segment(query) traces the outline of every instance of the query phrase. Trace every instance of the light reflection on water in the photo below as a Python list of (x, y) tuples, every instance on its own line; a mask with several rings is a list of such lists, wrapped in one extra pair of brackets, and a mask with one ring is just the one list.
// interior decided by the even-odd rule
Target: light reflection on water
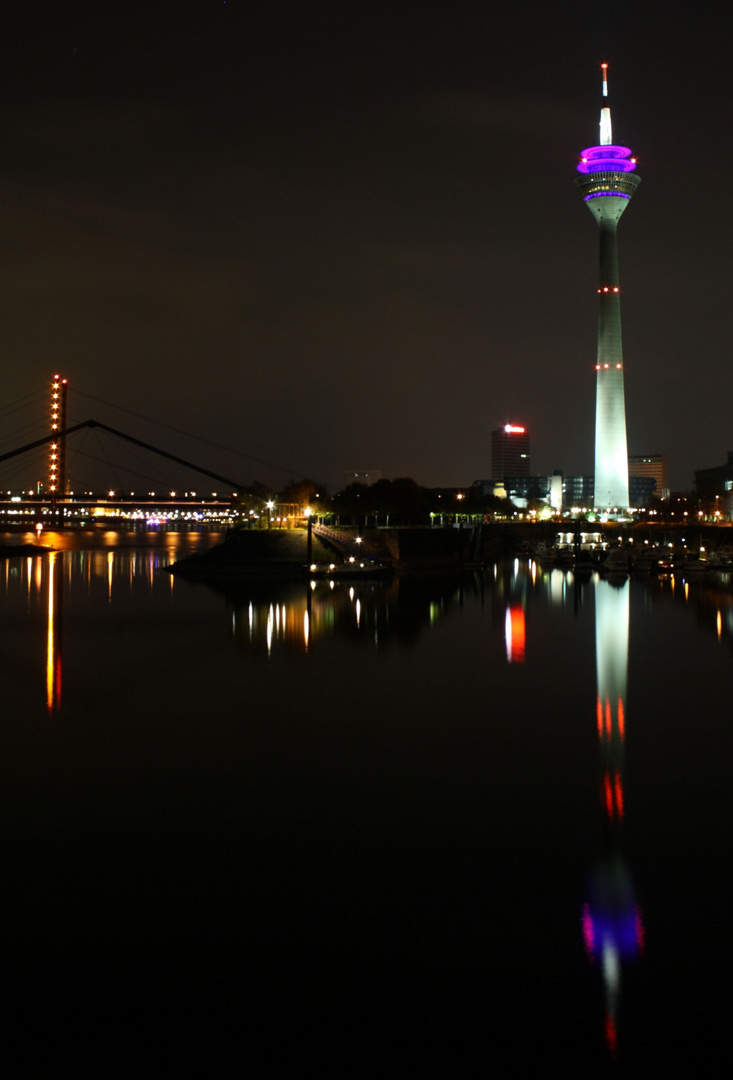
[[(710, 580), (605, 581), (516, 561), (464, 579), (375, 583), (191, 584), (165, 572), (171, 548), (90, 548), (4, 560), (0, 614), (8, 711), (1, 734), (7, 832), (3, 851), (10, 884), (10, 922), (45, 927), (65, 966), (50, 947), (37, 985), (67, 986), (85, 1006), (90, 967), (108, 969), (121, 986), (144, 985), (152, 963), (181, 1016), (190, 1008), (205, 1025), (215, 1012), (252, 1039), (273, 1013), (288, 1027), (316, 1029), (332, 1044), (344, 1030), (352, 1041), (365, 1024), (375, 1049), (399, 1030), (418, 1060), (436, 1052), (436, 1032), (447, 1035), (454, 1054), (492, 1044), (492, 1061), (561, 1059), (595, 1068), (605, 1060), (659, 1061), (670, 1016), (693, 1048), (725, 1013), (717, 978), (727, 974), (733, 949), (723, 924), (731, 873), (719, 857), (732, 830), (727, 809), (727, 758), (733, 749), (725, 703), (733, 629), (731, 594)], [(66, 875), (60, 902), (44, 901), (43, 875), (23, 862), (28, 851), (44, 850), (43, 871)], [(689, 914), (702, 896), (718, 930), (715, 950)], [(9, 969), (23, 986), (23, 955), (10, 950)], [(133, 995), (118, 990), (114, 1006), (134, 1010)], [(175, 916), (160, 937), (158, 905)], [(43, 990), (25, 988), (26, 998), (43, 1009)], [(84, 945), (90, 903), (95, 912), (89, 948)], [(125, 866), (124, 912), (115, 896)], [(36, 896), (26, 917), (27, 888)]]

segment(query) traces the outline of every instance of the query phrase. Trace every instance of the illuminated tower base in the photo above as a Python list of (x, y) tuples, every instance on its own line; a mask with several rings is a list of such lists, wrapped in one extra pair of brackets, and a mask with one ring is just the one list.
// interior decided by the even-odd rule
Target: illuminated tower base
[(628, 458), (626, 430), (617, 241), (617, 224), (641, 179), (633, 173), (636, 165), (629, 148), (612, 144), (610, 110), (607, 99), (606, 65), (603, 65), (603, 103), (600, 126), (600, 145), (583, 150), (578, 168), (581, 175), (576, 182), (600, 229), (600, 265), (598, 338), (596, 372), (595, 474), (594, 505), (599, 510), (627, 509), (629, 505)]

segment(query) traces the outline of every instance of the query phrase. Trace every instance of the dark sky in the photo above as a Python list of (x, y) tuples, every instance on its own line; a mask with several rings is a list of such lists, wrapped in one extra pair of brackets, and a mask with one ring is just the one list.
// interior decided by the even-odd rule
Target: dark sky
[[(533, 471), (592, 472), (598, 230), (573, 183), (578, 152), (597, 141), (601, 60), (609, 61), (614, 137), (637, 154), (642, 184), (619, 229), (629, 451), (669, 453), (673, 487), (691, 487), (694, 469), (720, 463), (732, 446), (730, 310), (733, 291), (729, 47), (719, 5), (700, 3), (676, 13), (669, 3), (469, 3), (241, 2), (24, 5), (5, 15), (0, 50), (0, 240), (3, 406), (46, 386), (55, 369), (69, 378), (71, 418), (96, 418), (239, 478), (281, 485), (292, 476), (311, 475), (338, 488), (347, 469), (375, 468), (432, 485), (463, 485), (490, 474), (490, 429), (510, 420), (531, 429)], [(85, 393), (252, 456), (232, 457), (84, 397)]]

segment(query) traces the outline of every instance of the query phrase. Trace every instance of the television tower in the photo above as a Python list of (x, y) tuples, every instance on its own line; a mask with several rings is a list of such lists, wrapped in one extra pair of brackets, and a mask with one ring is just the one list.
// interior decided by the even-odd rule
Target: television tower
[(628, 456), (626, 431), (617, 242), (617, 224), (640, 182), (640, 177), (634, 173), (636, 163), (629, 148), (613, 144), (608, 90), (608, 65), (604, 63), (602, 67), (602, 98), (599, 145), (582, 150), (576, 183), (600, 228), (600, 265), (598, 343), (597, 349), (594, 506), (598, 510), (627, 510), (629, 503)]

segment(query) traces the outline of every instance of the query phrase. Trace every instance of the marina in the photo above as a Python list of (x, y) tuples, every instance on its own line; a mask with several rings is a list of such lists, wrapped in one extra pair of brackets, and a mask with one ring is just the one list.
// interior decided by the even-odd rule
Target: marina
[(725, 167), (729, 59), (698, 10), (669, 5), (655, 16), (622, 0), (612, 8), (563, 6), (399, 5), (208, 5), (198, 13), (88, 5), (47, 17), (31, 4), (10, 12), (4, 36), (4, 391), (0, 417), (0, 912), (3, 1049), (12, 1076), (58, 1069), (227, 1076), (234, 1064), (258, 1075), (507, 1077), (668, 1070), (715, 1074), (727, 1058), (733, 954), (729, 703), (733, 644), (733, 450), (729, 450), (729, 331), (721, 299), (730, 272)]

